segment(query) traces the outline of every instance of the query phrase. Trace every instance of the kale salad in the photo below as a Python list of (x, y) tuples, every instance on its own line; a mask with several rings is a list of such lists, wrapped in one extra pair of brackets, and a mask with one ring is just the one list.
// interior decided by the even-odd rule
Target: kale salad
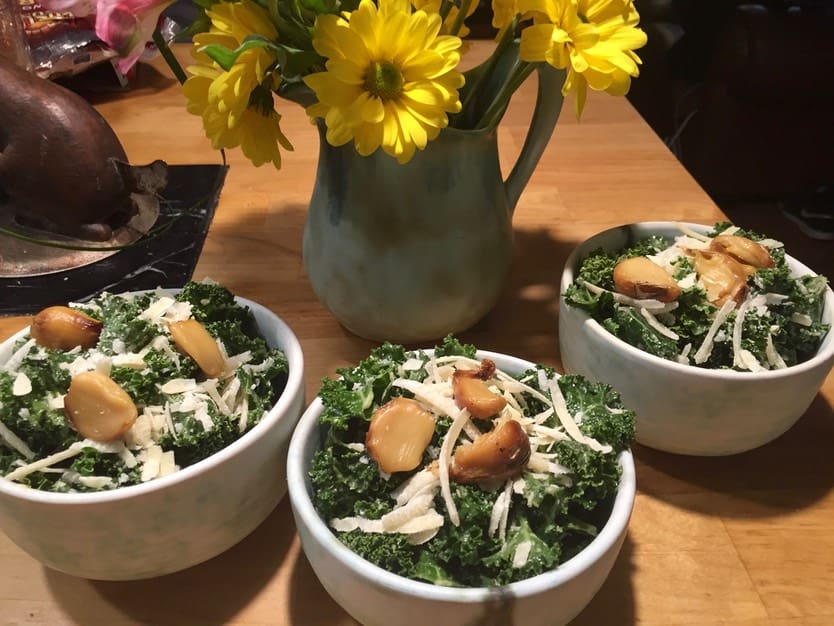
[(137, 294), (103, 294), (86, 303), (45, 309), (35, 316), (28, 332), (15, 342), (10, 357), (0, 364), (0, 476), (35, 489), (57, 492), (90, 492), (143, 483), (169, 474), (204, 459), (234, 442), (256, 425), (276, 401), (285, 386), (288, 363), (282, 351), (270, 348), (259, 334), (252, 310), (238, 304), (229, 290), (213, 281), (190, 282), (176, 294), (161, 290)]
[(477, 358), (476, 349), (449, 336), (434, 351), (410, 350), (385, 342), (355, 367), (338, 369), (339, 379), (324, 379), (319, 395), (324, 408), (319, 421), (329, 431), (312, 461), (310, 471), (314, 507), (341, 542), (365, 559), (395, 574), (443, 586), (498, 586), (550, 571), (582, 550), (592, 541), (609, 517), (621, 475), (618, 454), (629, 447), (634, 435), (634, 414), (622, 405), (619, 395), (607, 385), (592, 383), (579, 376), (558, 376), (552, 368), (539, 366), (514, 376), (500, 370), (492, 360)]
[(698, 367), (753, 372), (786, 368), (814, 357), (830, 327), (822, 321), (828, 280), (822, 275), (792, 276), (782, 243), (723, 221), (704, 235), (681, 225), (681, 234), (672, 240), (658, 236), (648, 237), (619, 252), (595, 251), (582, 261), (575, 280), (563, 294), (568, 304), (582, 309), (618, 338), (655, 356)]

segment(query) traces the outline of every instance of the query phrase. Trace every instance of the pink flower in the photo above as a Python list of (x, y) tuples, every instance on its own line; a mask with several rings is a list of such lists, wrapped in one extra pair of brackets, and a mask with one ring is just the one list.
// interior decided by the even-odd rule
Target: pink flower
[(161, 13), (173, 0), (41, 0), (46, 9), (57, 11), (68, 11), (79, 17), (95, 14), (96, 18), (95, 28), (97, 36), (119, 55), (117, 66), (120, 71), (127, 72), (138, 60), (145, 48), (145, 44), (151, 40)]

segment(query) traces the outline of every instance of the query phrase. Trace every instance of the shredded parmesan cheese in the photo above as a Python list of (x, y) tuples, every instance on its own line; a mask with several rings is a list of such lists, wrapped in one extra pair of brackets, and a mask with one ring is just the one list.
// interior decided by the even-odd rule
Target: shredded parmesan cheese
[(0, 438), (11, 448), (15, 450), (28, 460), (34, 458), (34, 452), (12, 431), (4, 424), (0, 420)]
[(665, 303), (655, 299), (636, 299), (614, 291), (607, 290), (592, 284), (582, 279), (577, 279), (577, 283), (583, 286), (593, 293), (598, 294), (606, 292), (610, 293), (616, 302), (637, 308), (644, 308), (654, 312), (669, 312), (677, 308), (678, 304), (676, 301)]
[(659, 322), (655, 316), (647, 309), (641, 307), (639, 310), (642, 317), (646, 320), (649, 325), (663, 335), (671, 339), (675, 340), (679, 339), (679, 335), (666, 326)]
[(417, 399), (426, 404), (437, 414), (445, 416), (455, 416), (460, 410), (451, 397), (451, 385), (442, 383), (428, 384), (423, 383), (413, 380), (400, 378), (393, 381), (391, 385), (410, 391)]
[(447, 508), (451, 523), (455, 526), (459, 526), (460, 522), (459, 515), (451, 494), (449, 474), (449, 468), (451, 461), (452, 449), (465, 424), (470, 418), (469, 411), (463, 408), (454, 418), (452, 423), (443, 440), (438, 461), (439, 471), (439, 477), (442, 497)]
[(17, 468), (10, 473), (6, 474), (5, 479), (15, 481), (22, 479), (34, 472), (47, 468), (55, 464), (78, 455), (90, 443), (88, 439), (72, 444), (66, 449)]
[(111, 488), (115, 486), (112, 479), (106, 476), (84, 476), (78, 475), (74, 477), (74, 481), (89, 488), (96, 489)]
[(36, 344), (35, 339), (29, 339), (17, 350), (13, 353), (2, 367), (2, 369), (8, 372), (15, 372), (32, 349)]
[(12, 391), (12, 395), (17, 396), (25, 396), (32, 392), (32, 386), (31, 381), (25, 373), (21, 371), (18, 373), (13, 382)]
[(248, 401), (248, 397), (244, 395), (241, 403), (238, 408), (237, 413), (239, 415), (238, 428), (239, 432), (242, 433), (245, 431), (248, 426), (248, 416), (249, 412)]
[(338, 532), (350, 532), (357, 529), (367, 533), (381, 533), (385, 531), (380, 520), (371, 520), (359, 517), (348, 517), (346, 518), (334, 518), (329, 521), (329, 525)]
[(401, 366), (402, 370), (407, 371), (416, 371), (420, 370), (423, 366), (423, 361), (419, 359), (415, 358), (408, 358)]
[(329, 521), (330, 527), (339, 532), (347, 532), (358, 529), (370, 533), (399, 533), (407, 535), (407, 541), (413, 545), (419, 545), (431, 539), (444, 524), (444, 518), (433, 509), (434, 500), (439, 488), (439, 480), (432, 470), (425, 468), (406, 481), (392, 494), (397, 502), (395, 508), (378, 520), (371, 520), (360, 517), (336, 518)]
[[(498, 496), (495, 501), (491, 512), (490, 521), (488, 527), (488, 535), (494, 537), (499, 528), (501, 522), (504, 518), (508, 511), (510, 504), (511, 495), (505, 487)], [(510, 482), (510, 486), (512, 487), (512, 482)]]
[(733, 352), (733, 365), (744, 370), (746, 367), (741, 354), (742, 350), (741, 345), (742, 332), (744, 319), (748, 308), (748, 302), (744, 301), (738, 308), (736, 312), (736, 317), (734, 322), (732, 342)]
[[(395, 499), (398, 506), (403, 506), (413, 498), (418, 495), (430, 491), (435, 492), (439, 486), (440, 481), (437, 475), (429, 469), (425, 468), (415, 474), (406, 481), (401, 484), (392, 494)], [(353, 444), (361, 446), (363, 444)], [(364, 450), (364, 445), (361, 449)]]
[(766, 340), (766, 356), (770, 366), (775, 369), (782, 369), (787, 367), (787, 366), (784, 360), (775, 348), (771, 334), (769, 333)]
[(813, 320), (809, 315), (802, 313), (793, 313), (791, 317), (791, 321), (802, 326), (808, 327), (813, 324)]
[(543, 371), (539, 370), (539, 375), (542, 383), (541, 386), (549, 390), (556, 416), (570, 437), (576, 441), (584, 444), (596, 451), (607, 453), (612, 451), (611, 445), (601, 444), (594, 439), (583, 434), (569, 413), (566, 402), (559, 386), (557, 377), (546, 379)]
[(153, 445), (141, 451), (137, 457), (142, 463), (141, 474), (141, 481), (146, 482), (159, 476), (160, 474), (163, 452), (161, 447), (157, 445)]
[(229, 416), (233, 414), (230, 408), (218, 392), (216, 379), (208, 379), (200, 383), (199, 388), (207, 393), (209, 397), (213, 400), (218, 409), (224, 416)]
[(505, 501), (502, 507), (498, 527), (498, 535), (502, 542), (505, 542), (506, 538), (506, 533), (509, 516), (510, 506), (511, 502), (512, 482), (508, 481), (502, 493)]
[(181, 394), (194, 391), (197, 387), (196, 379), (172, 379), (159, 387), (161, 392), (167, 395)]
[(418, 495), (410, 499), (404, 506), (396, 508), (389, 513), (382, 516), (381, 520), (383, 528), (387, 531), (393, 531), (401, 527), (410, 520), (420, 516), (427, 512), (431, 506), (435, 495), (432, 493)]
[(517, 545), (514, 554), (512, 562), (512, 567), (517, 569), (523, 567), (527, 563), (532, 546), (532, 542), (528, 540), (524, 540)]
[(695, 272), (691, 272), (679, 280), (677, 282), (681, 289), (688, 289), (692, 287), (696, 284), (697, 280), (697, 275)]
[(715, 336), (734, 308), (734, 302), (731, 300), (727, 300), (718, 311), (701, 345), (696, 352), (694, 356), (694, 360), (696, 364), (704, 363), (709, 357), (711, 353)]
[(701, 242), (708, 243), (712, 240), (709, 236), (699, 233), (693, 230), (686, 225), (682, 223), (677, 224), (679, 230), (687, 236)]
[(145, 369), (147, 365), (140, 354), (136, 353), (123, 352), (115, 355), (111, 358), (111, 363), (115, 366), (124, 367), (141, 371)]

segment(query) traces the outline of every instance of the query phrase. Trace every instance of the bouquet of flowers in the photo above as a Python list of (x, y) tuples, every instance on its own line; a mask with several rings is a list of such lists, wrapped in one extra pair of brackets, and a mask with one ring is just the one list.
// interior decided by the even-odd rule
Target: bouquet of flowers
[(466, 53), (467, 19), (476, 9), (478, 0), (195, 0), (200, 12), (183, 34), (192, 38), (194, 64), (182, 70), (157, 29), (159, 14), (172, 0), (68, 0), (51, 0), (53, 7), (96, 13), (96, 33), (121, 55), (120, 69), (125, 70), (136, 61), (152, 37), (183, 85), (188, 111), (202, 117), (205, 132), (215, 148), (238, 148), (257, 166), (269, 163), (280, 169), (282, 150), (292, 150), (292, 145), (281, 129), (280, 98), (302, 104), (310, 118), (324, 122), (327, 141), (336, 146), (352, 142), (359, 153), (366, 156), (380, 149), (404, 164), (448, 126), (463, 129), (491, 128), (498, 123), (516, 89), (543, 62), (565, 72), (562, 94), (573, 93), (577, 117), (582, 112), (588, 88), (625, 96), (641, 61), (634, 51), (647, 42), (632, 0), (492, 0), (493, 26), (497, 29), (496, 44), (487, 61), (461, 72), (461, 56)]

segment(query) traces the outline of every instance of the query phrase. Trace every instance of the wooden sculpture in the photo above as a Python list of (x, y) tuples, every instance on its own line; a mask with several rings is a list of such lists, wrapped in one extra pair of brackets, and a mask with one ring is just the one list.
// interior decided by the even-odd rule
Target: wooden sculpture
[(37, 77), (0, 57), (0, 215), (11, 214), (19, 224), (84, 240), (105, 241), (138, 211), (133, 194), (155, 194), (167, 183), (167, 165), (159, 160), (145, 166), (131, 166), (120, 142), (106, 120), (81, 96), (49, 80)]

